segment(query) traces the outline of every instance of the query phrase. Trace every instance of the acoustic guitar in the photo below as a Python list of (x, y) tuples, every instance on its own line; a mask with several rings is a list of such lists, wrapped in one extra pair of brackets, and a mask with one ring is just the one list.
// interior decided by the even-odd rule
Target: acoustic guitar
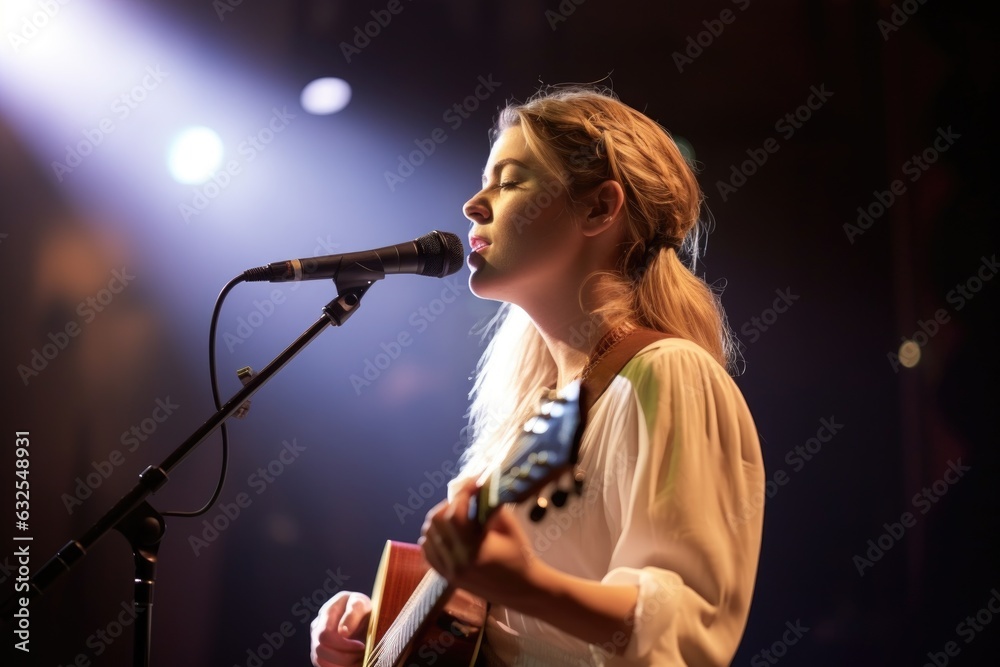
[[(469, 666), (475, 665), (481, 644), (488, 603), (463, 591), (457, 591), (440, 575), (430, 568), (417, 545), (388, 541), (375, 580), (364, 662), (365, 667), (405, 667), (409, 665)], [(539, 412), (525, 424), (514, 449), (518, 453), (514, 465), (491, 475), (470, 501), (470, 517), (483, 526), (500, 505), (533, 499), (547, 484), (568, 476), (574, 480), (569, 490), (558, 489), (552, 496), (550, 503), (558, 507), (565, 503), (570, 490), (580, 494), (582, 478), (573, 476), (583, 429), (579, 380), (544, 402)], [(540, 520), (550, 501), (539, 497), (531, 515), (532, 520)]]

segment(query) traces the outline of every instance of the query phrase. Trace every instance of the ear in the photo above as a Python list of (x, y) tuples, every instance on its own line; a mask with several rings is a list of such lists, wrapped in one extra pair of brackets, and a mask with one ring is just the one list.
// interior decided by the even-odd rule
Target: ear
[(607, 180), (597, 187), (586, 199), (587, 213), (582, 226), (582, 231), (585, 236), (597, 236), (615, 224), (618, 220), (624, 206), (624, 193), (620, 184), (613, 180)]

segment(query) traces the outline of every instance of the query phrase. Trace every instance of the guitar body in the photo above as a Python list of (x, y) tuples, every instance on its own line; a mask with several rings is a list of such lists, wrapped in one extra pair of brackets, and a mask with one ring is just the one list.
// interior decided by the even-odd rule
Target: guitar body
[(482, 639), (487, 611), (486, 602), (461, 590), (442, 599), (427, 618), (408, 633), (412, 637), (395, 661), (380, 661), (374, 649), (384, 638), (391, 625), (400, 615), (430, 569), (419, 546), (401, 542), (387, 541), (377, 573), (372, 596), (372, 610), (366, 642), (365, 665), (387, 664), (393, 667), (407, 667), (412, 664), (448, 667), (471, 667), (475, 665)]

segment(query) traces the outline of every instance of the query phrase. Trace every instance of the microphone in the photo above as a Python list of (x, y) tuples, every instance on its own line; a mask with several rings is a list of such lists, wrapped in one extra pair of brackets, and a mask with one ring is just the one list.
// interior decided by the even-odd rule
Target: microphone
[(452, 233), (433, 231), (412, 241), (376, 249), (343, 254), (288, 260), (250, 269), (244, 272), (242, 277), (247, 281), (263, 281), (278, 282), (323, 279), (332, 279), (340, 286), (341, 281), (352, 284), (370, 282), (384, 278), (386, 274), (410, 273), (441, 278), (454, 273), (463, 265), (465, 252), (459, 237)]

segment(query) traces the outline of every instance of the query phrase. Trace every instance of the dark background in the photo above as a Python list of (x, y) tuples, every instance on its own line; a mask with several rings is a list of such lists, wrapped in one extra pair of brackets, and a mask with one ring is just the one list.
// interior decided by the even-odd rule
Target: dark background
[[(771, 487), (755, 599), (736, 664), (861, 665), (994, 664), (1000, 620), (986, 605), (1000, 586), (997, 549), (995, 268), (994, 105), (997, 25), (982, 3), (774, 2), (408, 2), (348, 63), (342, 49), (387, 3), (244, 1), (236, 6), (190, 1), (61, 4), (25, 44), (12, 37), (42, 5), (14, 2), (6, 12), (0, 59), (0, 248), (2, 312), (4, 554), (12, 553), (14, 431), (31, 431), (31, 570), (84, 529), (211, 414), (206, 342), (211, 305), (222, 284), (244, 269), (284, 258), (357, 250), (400, 242), (437, 228), (466, 235), (460, 206), (477, 188), (497, 107), (555, 82), (601, 82), (692, 146), (715, 229), (698, 272), (720, 287), (731, 324), (744, 344), (745, 369), (737, 379), (757, 420)], [(354, 320), (317, 340), (256, 396), (248, 419), (235, 423), (229, 477), (217, 507), (199, 519), (170, 518), (160, 554), (153, 665), (246, 665), (283, 623), (288, 635), (263, 665), (306, 665), (309, 617), (301, 601), (337, 587), (369, 591), (384, 539), (416, 540), (424, 512), (445, 493), (436, 473), (456, 458), (472, 371), (481, 348), (475, 331), (496, 307), (469, 294), (464, 270), (448, 283), (401, 275), (374, 286)], [(128, 665), (132, 628), (115, 624), (131, 593), (131, 562), (125, 540), (113, 533), (31, 608), (31, 665)], [(312, 282), (299, 287), (244, 284), (227, 299), (219, 330), (231, 334), (256, 310), (252, 335), (218, 347), (223, 396), (233, 395), (239, 366), (261, 367), (318, 317), (332, 286)], [(199, 188), (172, 183), (163, 160), (170, 133), (190, 123), (213, 126), (243, 170), (198, 214), (185, 221), (179, 209)], [(178, 467), (152, 503), (160, 510), (197, 508), (209, 497), (218, 472), (219, 444), (214, 438)], [(25, 382), (16, 368), (79, 316), (78, 303), (98, 294), (121, 267), (136, 277), (36, 376)], [(354, 88), (351, 105), (333, 116), (309, 116), (299, 106), (299, 89), (316, 76), (340, 76)], [(109, 115), (116, 126), (80, 165), (60, 180), (51, 164)], [(405, 181), (390, 189), (384, 176), (439, 126), (448, 136)], [(111, 115), (111, 100), (138, 85), (151, 65), (170, 73), (126, 119)], [(127, 452), (121, 435), (153, 414), (157, 399), (178, 406), (142, 446)], [(444, 112), (474, 93), (480, 76), (500, 84), (456, 129), (443, 121)], [(295, 116), (252, 160), (237, 147), (267, 126), (276, 108)], [(368, 386), (351, 381), (403, 332), (413, 339)], [(858, 236), (844, 230), (897, 180), (906, 189)], [(718, 187), (771, 137), (777, 147), (734, 192)], [(817, 435), (824, 419), (843, 426), (800, 468), (785, 456)], [(65, 500), (117, 450), (120, 464), (69, 512)], [(217, 518), (243, 492), (253, 501), (210, 543), (202, 520)], [(778, 122), (809, 101), (813, 88), (833, 93), (791, 132)], [(922, 172), (905, 165), (933, 145), (940, 131), (959, 136)], [(919, 365), (900, 369), (889, 357), (911, 336), (922, 344)], [(422, 482), (436, 488), (413, 514), (397, 512)], [(7, 556), (0, 574), (5, 596), (13, 590), (17, 562)], [(858, 562), (880, 539), (887, 550), (860, 573)], [(794, 645), (782, 645), (786, 624), (810, 628)], [(272, 463), (293, 440), (301, 453), (287, 466)], [(914, 495), (938, 482), (934, 505), (915, 504)], [(887, 533), (906, 511), (916, 520), (895, 538)], [(790, 308), (773, 318), (777, 292), (794, 295)], [(957, 463), (971, 468), (952, 485), (940, 480)], [(262, 485), (254, 471), (271, 463), (280, 473)], [(978, 612), (981, 631), (958, 625)]]

